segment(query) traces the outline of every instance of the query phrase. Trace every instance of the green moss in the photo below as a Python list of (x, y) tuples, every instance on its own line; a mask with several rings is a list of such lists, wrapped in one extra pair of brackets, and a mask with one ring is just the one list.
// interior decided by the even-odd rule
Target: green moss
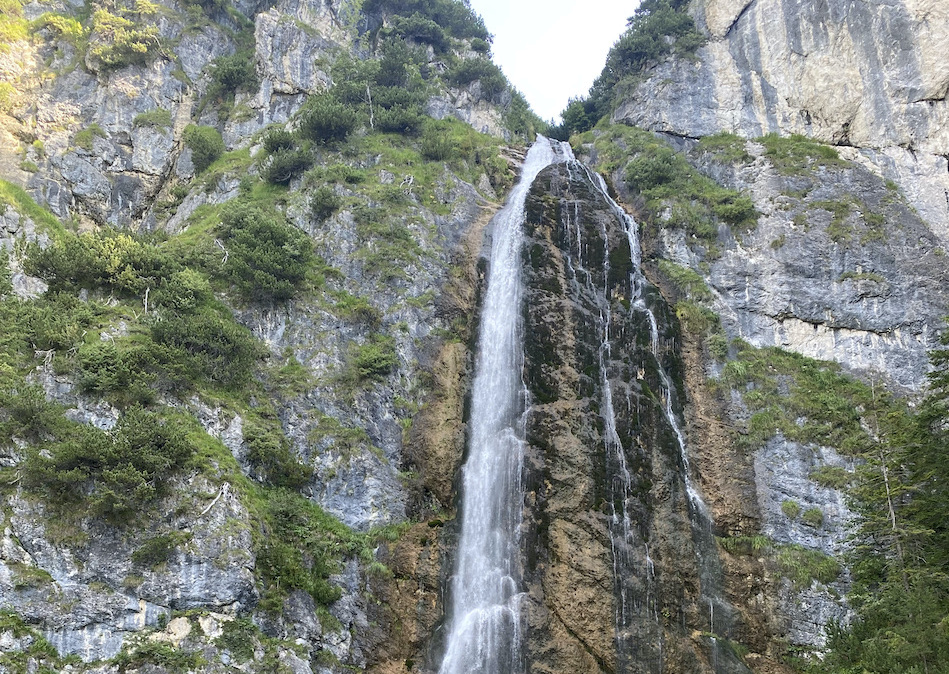
[(785, 137), (772, 133), (757, 140), (765, 146), (765, 155), (780, 172), (785, 175), (802, 175), (812, 172), (821, 167), (834, 167), (846, 165), (844, 161), (840, 159), (836, 149), (803, 136), (795, 134)]
[(170, 128), (172, 124), (172, 115), (170, 111), (160, 108), (154, 108), (150, 110), (136, 115), (133, 121), (133, 125), (137, 127), (145, 126), (159, 128)]
[(885, 279), (880, 275), (873, 272), (857, 272), (849, 271), (842, 274), (837, 278), (838, 282), (851, 281), (857, 282), (862, 281), (871, 281), (877, 283), (884, 283)]
[(106, 133), (97, 123), (93, 123), (76, 133), (73, 139), (74, 145), (89, 152), (93, 152), (93, 143), (95, 137), (106, 138)]
[(5, 204), (11, 207), (22, 215), (28, 217), (41, 227), (44, 232), (57, 239), (65, 234), (65, 229), (59, 219), (49, 211), (37, 204), (21, 187), (0, 178), (0, 204)]
[(732, 163), (743, 164), (750, 163), (754, 158), (747, 152), (745, 139), (735, 134), (727, 132), (723, 132), (714, 135), (703, 137), (698, 144), (698, 150), (713, 154), (719, 160)]
[(778, 567), (782, 574), (791, 580), (797, 589), (802, 589), (808, 587), (815, 581), (826, 585), (836, 580), (841, 572), (841, 567), (837, 560), (817, 550), (808, 549), (798, 545), (788, 545), (779, 547), (775, 556)]
[(824, 516), (822, 509), (816, 508), (810, 508), (804, 511), (801, 517), (803, 522), (809, 526), (816, 528), (823, 526)]
[(728, 362), (723, 369), (722, 381), (740, 392), (752, 415), (745, 430), (739, 437), (739, 442), (750, 449), (760, 447), (769, 439), (779, 433), (792, 440), (829, 446), (848, 454), (857, 454), (874, 444), (862, 420), (867, 415), (906, 415), (905, 406), (875, 389), (842, 373), (839, 364), (810, 359), (794, 353), (775, 348), (757, 349), (739, 341), (736, 359)]
[(659, 263), (659, 271), (673, 283), (679, 292), (684, 294), (689, 300), (698, 301), (710, 300), (712, 296), (710, 290), (701, 276), (693, 270), (679, 265), (667, 260), (661, 259)]
[(796, 501), (786, 500), (781, 503), (781, 509), (785, 516), (792, 520), (797, 519), (801, 512), (801, 506)]
[(190, 541), (192, 535), (187, 532), (175, 531), (155, 536), (148, 539), (132, 553), (131, 560), (137, 565), (154, 569), (167, 562), (176, 549)]
[(715, 240), (718, 234), (717, 221), (729, 225), (734, 231), (741, 233), (756, 226), (758, 215), (749, 196), (723, 187), (701, 174), (691, 166), (685, 155), (678, 153), (654, 135), (639, 129), (615, 125), (606, 127), (595, 142), (601, 168), (608, 174), (622, 168), (629, 187), (641, 193), (646, 203), (648, 219), (660, 226), (684, 229), (693, 239), (706, 244)]

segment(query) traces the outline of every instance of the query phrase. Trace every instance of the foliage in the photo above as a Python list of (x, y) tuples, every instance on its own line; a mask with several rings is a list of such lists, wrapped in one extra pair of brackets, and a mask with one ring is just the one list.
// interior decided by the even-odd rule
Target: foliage
[(394, 17), (386, 30), (387, 37), (391, 35), (413, 40), (415, 42), (429, 44), (439, 53), (443, 53), (450, 48), (450, 39), (445, 30), (436, 22), (416, 12), (407, 17), (401, 16)]
[(27, 192), (20, 187), (0, 178), (0, 206), (5, 205), (9, 206), (20, 213), (30, 218), (48, 234), (57, 237), (65, 232), (61, 223), (51, 212), (37, 204)]
[(261, 169), (261, 177), (269, 183), (285, 185), (304, 171), (312, 164), (312, 158), (306, 150), (281, 148), (274, 151), (265, 162)]
[(53, 291), (104, 288), (123, 296), (141, 297), (147, 289), (156, 289), (180, 269), (179, 263), (164, 252), (151, 240), (115, 230), (101, 230), (97, 232), (62, 237), (52, 245), (44, 249), (35, 244), (28, 247), (28, 255), (25, 267), (27, 272), (43, 278)]
[(265, 534), (256, 551), (263, 587), (262, 607), (272, 612), (279, 611), (287, 592), (297, 589), (308, 592), (319, 605), (329, 605), (341, 596), (340, 589), (329, 582), (329, 576), (338, 570), (338, 560), (341, 555), (356, 553), (361, 547), (359, 537), (333, 517), (327, 514), (318, 506), (297, 493), (285, 490), (274, 490), (266, 501), (264, 515)]
[(286, 301), (292, 297), (305, 280), (310, 265), (314, 259), (312, 243), (305, 234), (291, 225), (280, 214), (269, 214), (257, 207), (242, 201), (237, 201), (227, 205), (221, 214), (221, 236), (228, 253), (227, 262), (221, 267), (221, 274), (231, 282), (246, 298), (259, 301)]
[(617, 85), (625, 80), (636, 79), (648, 65), (674, 55), (686, 58), (693, 57), (697, 49), (705, 43), (705, 38), (698, 31), (687, 9), (688, 2), (684, 0), (642, 0), (630, 20), (626, 31), (613, 46), (608, 55), (604, 68), (590, 89), (588, 98), (572, 99), (562, 114), (563, 121), (555, 135), (564, 139), (575, 133), (581, 133), (593, 127), (599, 119), (612, 111), (614, 93), (621, 89)]
[(363, 13), (369, 15), (381, 13), (409, 17), (417, 15), (428, 19), (442, 27), (455, 38), (477, 38), (487, 41), (491, 39), (482, 19), (472, 11), (468, 4), (449, 0), (364, 0), (361, 7)]
[(765, 155), (780, 172), (786, 175), (798, 175), (822, 166), (837, 166), (842, 164), (836, 149), (804, 136), (793, 134), (785, 138), (773, 132), (757, 140), (765, 146)]
[(666, 227), (683, 229), (694, 238), (711, 244), (718, 236), (717, 222), (727, 223), (738, 233), (756, 227), (758, 214), (749, 197), (736, 191), (722, 187), (693, 168), (685, 156), (675, 151), (654, 135), (639, 129), (614, 125), (594, 140), (603, 167), (608, 173), (623, 168), (628, 187), (642, 194), (649, 219)]
[(86, 30), (78, 20), (72, 17), (50, 12), (46, 12), (35, 20), (33, 25), (34, 29), (46, 29), (78, 49), (83, 47), (87, 36)]
[(244, 426), (244, 438), (247, 448), (247, 460), (252, 467), (256, 478), (262, 483), (276, 487), (290, 489), (298, 489), (305, 485), (312, 478), (312, 470), (302, 464), (292, 451), (286, 438), (277, 426), (252, 421)]
[(126, 523), (142, 513), (143, 509), (168, 492), (172, 476), (188, 461), (194, 450), (174, 415), (153, 412), (138, 408), (130, 408), (111, 431), (103, 431), (90, 426), (60, 421), (50, 428), (51, 423), (37, 424), (35, 418), (29, 419), (29, 425), (35, 430), (44, 425), (54, 438), (40, 446), (32, 446), (23, 465), (23, 483), (32, 490), (44, 493), (56, 503), (73, 504), (85, 503), (91, 514), (103, 517), (116, 524)]
[(145, 25), (139, 20), (132, 20), (123, 16), (115, 15), (104, 9), (99, 9), (93, 14), (88, 55), (102, 70), (113, 70), (132, 65), (145, 65), (161, 52), (160, 38), (158, 27), (154, 25)]
[(809, 587), (815, 581), (825, 584), (833, 582), (838, 578), (841, 572), (841, 566), (834, 558), (827, 555), (818, 550), (810, 549), (797, 545), (786, 545), (779, 548), (776, 553), (775, 559), (782, 573), (792, 581), (796, 587), (801, 588)]
[(723, 132), (713, 135), (704, 137), (699, 141), (698, 150), (714, 155), (717, 159), (731, 163), (743, 164), (751, 162), (753, 158), (747, 151), (745, 139), (735, 134), (727, 132)]
[(170, 128), (172, 124), (172, 116), (170, 111), (160, 108), (155, 108), (136, 115), (132, 124), (137, 127), (143, 127)]
[(221, 635), (214, 642), (217, 647), (229, 651), (239, 665), (254, 657), (255, 649), (255, 644), (261, 635), (260, 631), (249, 618), (237, 618), (223, 623)]
[(132, 553), (131, 558), (134, 564), (150, 568), (155, 568), (167, 562), (175, 550), (180, 546), (188, 542), (191, 538), (191, 533), (173, 531), (168, 533), (156, 535), (148, 539)]
[(678, 291), (685, 294), (688, 299), (696, 301), (710, 300), (712, 296), (710, 290), (701, 276), (692, 269), (678, 265), (662, 258), (659, 262), (659, 271), (674, 284)]
[(487, 58), (464, 59), (454, 68), (449, 72), (449, 81), (453, 86), (462, 87), (476, 81), (480, 83), (482, 96), (489, 100), (496, 101), (508, 86), (506, 78), (500, 68)]
[(150, 664), (159, 667), (163, 671), (173, 674), (179, 674), (196, 669), (206, 663), (204, 659), (199, 653), (177, 648), (165, 642), (148, 640), (142, 640), (133, 645), (124, 644), (121, 652), (112, 660), (118, 667), (119, 672), (137, 671)]
[(824, 520), (824, 515), (822, 509), (814, 507), (816, 508), (810, 508), (804, 511), (801, 517), (803, 522), (809, 526), (816, 528), (822, 527)]
[(93, 123), (76, 133), (73, 139), (74, 145), (89, 152), (93, 151), (94, 137), (106, 138), (106, 133), (97, 123)]
[(338, 196), (333, 188), (327, 185), (323, 185), (316, 190), (311, 198), (310, 203), (311, 211), (316, 220), (321, 222), (327, 219), (335, 213), (342, 206), (342, 199)]
[(356, 128), (358, 121), (357, 113), (351, 108), (338, 101), (328, 93), (316, 96), (311, 96), (306, 102), (300, 112), (298, 131), (301, 137), (320, 143), (328, 143), (342, 141)]
[(809, 478), (821, 486), (827, 488), (838, 489), (838, 490), (846, 488), (851, 482), (853, 478), (853, 474), (842, 467), (829, 465), (823, 465), (810, 473)]
[(218, 57), (210, 65), (210, 73), (212, 85), (211, 93), (216, 96), (223, 97), (233, 97), (234, 93), (241, 90), (250, 91), (256, 89), (259, 83), (256, 71), (253, 51), (239, 51), (231, 55)]
[(351, 390), (382, 379), (390, 373), (398, 364), (398, 359), (395, 349), (395, 341), (393, 337), (376, 333), (372, 335), (362, 344), (353, 343), (347, 353), (344, 369), (339, 376), (339, 382)]
[(801, 509), (800, 504), (792, 500), (784, 500), (781, 505), (781, 509), (785, 516), (792, 520), (796, 519), (800, 515)]
[(185, 128), (183, 137), (185, 144), (192, 152), (192, 160), (196, 173), (201, 173), (224, 153), (225, 147), (221, 133), (212, 127), (190, 124)]
[(293, 134), (284, 128), (280, 127), (270, 129), (264, 137), (263, 142), (264, 149), (269, 155), (281, 150), (292, 150), (295, 146), (295, 142)]
[(229, 317), (225, 318), (213, 312), (204, 312), (194, 316), (166, 318), (153, 324), (150, 333), (154, 342), (162, 347), (167, 354), (167, 366), (176, 367), (184, 376), (185, 381), (199, 382), (206, 381), (225, 388), (237, 389), (249, 381), (254, 364), (263, 354), (263, 348), (244, 327), (237, 324)]

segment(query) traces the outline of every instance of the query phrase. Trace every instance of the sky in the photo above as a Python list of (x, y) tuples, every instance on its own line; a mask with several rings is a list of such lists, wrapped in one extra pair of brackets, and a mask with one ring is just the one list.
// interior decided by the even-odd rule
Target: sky
[(493, 58), (516, 88), (524, 95), (535, 112), (542, 118), (559, 120), (559, 115), (570, 97), (585, 95), (603, 67), (609, 49), (625, 29), (626, 22), (638, 5), (638, 0), (470, 0), (471, 7), (483, 17), (488, 31), (494, 35)]

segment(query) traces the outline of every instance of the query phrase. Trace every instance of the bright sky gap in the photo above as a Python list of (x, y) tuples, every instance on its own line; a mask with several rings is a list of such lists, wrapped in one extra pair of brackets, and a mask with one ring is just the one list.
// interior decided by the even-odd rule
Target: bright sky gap
[(535, 112), (543, 118), (557, 121), (569, 98), (586, 94), (603, 67), (609, 49), (625, 29), (627, 20), (638, 6), (638, 0), (477, 0), (470, 0), (471, 7), (483, 17), (488, 31), (494, 35), (493, 50), (494, 61), (499, 65), (512, 83), (526, 98)]

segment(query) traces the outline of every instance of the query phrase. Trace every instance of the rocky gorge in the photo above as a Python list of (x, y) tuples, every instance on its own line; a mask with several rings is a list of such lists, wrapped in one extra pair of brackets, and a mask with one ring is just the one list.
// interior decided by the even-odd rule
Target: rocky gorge
[[(436, 672), (444, 657), (471, 420), (471, 387), (496, 214), (507, 198), (535, 133), (546, 129), (490, 60), (490, 34), (469, 7), (451, 0), (134, 3), (17, 3), (2, 14), (0, 240), (8, 260), (0, 275), (0, 486), (4, 517), (0, 557), (0, 672)], [(648, 1), (631, 22), (630, 35), (666, 10), (695, 27), (695, 48), (645, 59), (610, 88), (610, 114), (569, 135), (573, 156), (543, 169), (527, 193), (521, 245), (524, 457), (518, 601), (524, 672), (793, 672), (834, 662), (834, 630), (864, 622), (866, 550), (891, 561), (900, 545), (925, 550), (908, 524), (923, 498), (898, 434), (923, 407), (949, 307), (946, 264), (945, 71), (938, 56), (949, 37), (949, 18), (939, 2)], [(875, 496), (880, 475), (905, 487), (897, 499)], [(870, 529), (886, 503), (893, 528)]]

